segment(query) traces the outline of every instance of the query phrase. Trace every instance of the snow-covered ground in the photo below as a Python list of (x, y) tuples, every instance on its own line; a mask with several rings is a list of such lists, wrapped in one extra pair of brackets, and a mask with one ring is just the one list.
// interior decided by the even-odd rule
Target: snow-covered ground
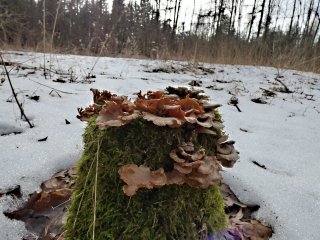
[[(204, 65), (214, 69), (214, 73), (205, 74), (201, 69), (195, 70), (191, 68), (177, 73), (149, 72), (157, 68), (168, 68), (172, 66), (176, 69), (186, 68), (187, 62), (170, 62), (130, 59), (99, 58), (67, 55), (51, 55), (52, 69), (67, 73), (73, 72), (73, 77), (77, 78), (75, 83), (52, 82), (61, 76), (57, 75), (45, 79), (41, 70), (35, 70), (9, 67), (12, 82), (27, 115), (36, 127), (30, 129), (25, 121), (20, 120), (20, 112), (12, 96), (8, 80), (0, 85), (0, 188), (0, 193), (15, 185), (20, 185), (25, 196), (38, 189), (40, 183), (58, 171), (75, 163), (82, 153), (82, 135), (85, 125), (76, 118), (78, 107), (86, 107), (93, 101), (89, 88), (107, 89), (117, 94), (132, 96), (134, 92), (163, 89), (167, 86), (186, 86), (193, 80), (202, 81), (201, 86), (195, 89), (203, 89), (213, 102), (224, 104), (220, 110), (225, 121), (226, 131), (236, 142), (236, 147), (240, 152), (240, 161), (231, 169), (226, 169), (223, 175), (224, 179), (243, 202), (257, 204), (261, 206), (255, 217), (272, 226), (275, 232), (272, 239), (311, 240), (318, 240), (320, 233), (320, 185), (319, 180), (320, 160), (320, 75), (317, 74), (263, 67), (224, 65)], [(0, 240), (19, 240), (25, 231), (23, 222), (8, 220), (1, 212), (15, 207), (16, 203), (10, 196), (0, 197)], [(26, 66), (43, 67), (43, 54), (8, 52), (3, 54), (6, 61), (20, 62), (22, 67)], [(274, 78), (281, 75), (279, 79), (294, 93), (278, 93), (273, 97), (263, 98), (268, 104), (253, 103), (250, 99), (261, 97), (263, 90), (282, 86)], [(96, 62), (92, 72), (96, 77), (91, 84), (81, 82)], [(233, 93), (239, 100), (239, 106), (242, 112), (238, 112), (235, 106), (228, 104)], [(27, 97), (36, 95), (41, 97), (38, 102)], [(20, 134), (7, 134), (11, 132), (23, 132)], [(46, 141), (37, 141), (48, 136)], [(65, 119), (72, 123), (66, 124)]]

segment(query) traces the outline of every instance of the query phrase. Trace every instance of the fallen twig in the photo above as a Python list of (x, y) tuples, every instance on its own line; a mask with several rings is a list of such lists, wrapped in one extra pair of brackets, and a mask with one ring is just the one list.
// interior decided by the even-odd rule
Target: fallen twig
[(55, 92), (61, 99), (61, 95), (58, 93), (59, 92), (54, 89), (50, 91), (49, 95), (54, 96), (53, 92), (54, 93)]
[(286, 93), (290, 93), (294, 92), (290, 90), (279, 78), (280, 77), (276, 77), (275, 80), (276, 81), (280, 83), (284, 88), (284, 91), (282, 92)]
[(21, 117), (25, 117), (24, 118), (27, 122), (29, 124), (30, 128), (33, 128), (34, 126), (29, 120), (27, 116), (26, 116), (23, 108), (18, 99), (14, 89), (10, 78), (9, 73), (3, 59), (2, 55), (0, 54), (1, 61), (3, 65), (3, 67), (4, 69), (9, 82), (11, 90), (18, 106), (20, 110), (21, 116)]
[(34, 82), (40, 85), (51, 89), (57, 92), (59, 92), (67, 94), (76, 94), (78, 93), (73, 93), (60, 90), (57, 89), (52, 87), (38, 82), (30, 79), (29, 80)]
[(265, 96), (272, 97), (276, 95), (276, 93), (270, 90), (266, 89), (260, 87), (260, 88), (263, 92), (264, 97)]
[(267, 102), (260, 97), (256, 98), (252, 98), (251, 101), (255, 103), (262, 104), (267, 104)]

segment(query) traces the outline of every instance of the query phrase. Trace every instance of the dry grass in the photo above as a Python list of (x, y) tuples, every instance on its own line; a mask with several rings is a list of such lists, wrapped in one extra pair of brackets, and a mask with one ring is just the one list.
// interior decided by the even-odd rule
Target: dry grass
[(320, 73), (320, 44), (317, 46), (307, 46), (303, 47), (299, 46), (290, 46), (285, 44), (281, 44), (270, 47), (260, 41), (248, 43), (248, 42), (231, 39), (223, 39), (209, 44), (207, 43), (198, 43), (197, 51), (195, 56), (192, 46), (196, 46), (196, 43), (188, 43), (183, 46), (183, 49), (180, 54), (169, 54), (166, 58), (178, 60), (191, 60), (195, 59), (196, 61), (212, 63), (226, 64), (270, 66), (278, 68), (286, 68)]
[[(158, 55), (160, 60), (175, 60), (224, 64), (248, 65), (261, 66), (270, 66), (278, 68), (294, 69), (304, 71), (308, 71), (320, 73), (320, 44), (313, 46), (308, 45), (304, 46), (291, 45), (284, 42), (270, 43), (269, 46), (264, 42), (260, 41), (252, 42), (251, 43), (233, 38), (226, 38), (222, 39), (217, 39), (210, 42), (198, 40), (180, 42), (175, 45), (175, 51), (171, 50), (173, 47), (168, 46), (168, 42), (158, 47)], [(51, 53), (57, 53), (81, 55), (98, 56), (125, 57), (133, 58), (148, 59), (149, 57), (139, 53), (135, 50), (125, 49), (121, 54), (113, 55), (106, 45), (101, 44), (103, 49), (97, 53), (92, 52), (89, 48), (65, 47), (54, 46)], [(43, 43), (39, 43), (37, 46), (31, 47), (3, 44), (1, 45), (1, 49), (37, 51), (43, 51)], [(46, 49), (50, 49), (51, 44), (48, 40)]]

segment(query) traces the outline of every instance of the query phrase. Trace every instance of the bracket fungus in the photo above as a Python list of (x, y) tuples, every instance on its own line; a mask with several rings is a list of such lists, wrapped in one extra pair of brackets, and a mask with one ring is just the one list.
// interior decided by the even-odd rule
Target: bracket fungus
[(150, 168), (143, 166), (138, 166), (134, 164), (129, 164), (124, 166), (123, 166), (119, 169), (118, 173), (119, 173), (121, 179), (126, 183), (128, 184), (123, 187), (123, 189), (124, 193), (129, 196), (131, 196), (135, 195), (137, 190), (140, 188), (146, 188), (151, 189), (155, 187), (160, 187), (166, 185), (167, 179), (167, 178), (164, 172), (163, 168), (161, 168), (155, 171), (151, 171)]
[(235, 141), (229, 140), (231, 141), (227, 141), (228, 137), (228, 135), (225, 135), (218, 139), (216, 149), (217, 147), (217, 158), (220, 163), (225, 167), (232, 167), (239, 158), (239, 153), (234, 147)]
[(194, 145), (190, 143), (182, 146), (175, 150), (171, 151), (170, 156), (174, 161), (174, 170), (178, 172), (184, 177), (185, 183), (192, 187), (200, 188), (205, 189), (215, 184), (219, 184), (221, 180), (221, 176), (219, 172), (222, 169), (214, 156), (207, 156), (205, 153), (205, 149), (202, 148), (194, 153), (191, 153), (195, 150), (191, 147)]
[(89, 122), (84, 135), (84, 152), (78, 163), (78, 175), (72, 197), (72, 202), (68, 212), (65, 239), (116, 239), (129, 240), (133, 239), (146, 240), (197, 239), (205, 228), (210, 234), (222, 230), (226, 224), (223, 200), (218, 187), (222, 179), (220, 173), (222, 166), (231, 168), (239, 156), (234, 147), (234, 141), (230, 141), (223, 131), (222, 119), (217, 109), (221, 105), (208, 103), (202, 95), (202, 91), (195, 91), (184, 88), (167, 87), (167, 91), (150, 91), (145, 94), (139, 92), (133, 101), (125, 96), (118, 96), (107, 91), (91, 90), (93, 94), (93, 104), (84, 109), (78, 108), (78, 119)]
[(78, 108), (79, 115), (77, 117), (83, 121), (88, 121), (93, 116), (97, 115), (97, 126), (102, 129), (105, 129), (109, 127), (116, 127), (124, 125), (141, 116), (145, 120), (149, 121), (158, 126), (168, 126), (173, 128), (177, 128), (186, 123), (197, 126), (201, 129), (205, 129), (209, 132), (215, 129), (218, 130), (222, 130), (224, 126), (216, 116), (215, 109), (222, 105), (216, 104), (210, 104), (202, 100), (201, 100), (187, 96), (184, 98), (180, 98), (176, 95), (165, 95), (165, 93), (160, 91), (153, 92), (149, 91), (148, 93), (143, 95), (139, 92), (137, 99), (133, 102), (128, 101), (126, 97), (120, 97), (107, 91), (100, 92), (96, 89), (90, 89), (93, 93), (94, 104), (84, 109)]
[(219, 172), (221, 168), (215, 157), (206, 155), (204, 149), (200, 149), (196, 152), (192, 154), (194, 149), (192, 143), (182, 145), (182, 146), (177, 149), (171, 151), (169, 155), (173, 161), (173, 169), (166, 173), (162, 167), (152, 172), (147, 166), (138, 166), (134, 164), (129, 164), (121, 167), (118, 172), (122, 180), (127, 184), (123, 186), (123, 190), (126, 195), (131, 196), (135, 195), (138, 189), (143, 188), (151, 189), (154, 188), (159, 188), (165, 185), (177, 184), (180, 185), (185, 183), (192, 187), (205, 189), (215, 184), (220, 183), (221, 179)]

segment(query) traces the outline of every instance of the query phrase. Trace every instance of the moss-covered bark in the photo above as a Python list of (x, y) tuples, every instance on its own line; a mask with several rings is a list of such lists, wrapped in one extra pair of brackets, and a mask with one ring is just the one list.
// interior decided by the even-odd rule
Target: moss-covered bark
[[(93, 238), (93, 228), (95, 228), (95, 239), (102, 240), (112, 239), (149, 240), (195, 239), (199, 231), (205, 226), (211, 233), (224, 228), (226, 221), (223, 202), (218, 186), (213, 186), (208, 189), (202, 189), (192, 188), (185, 184), (181, 186), (175, 185), (165, 186), (158, 189), (147, 189), (139, 190), (136, 195), (130, 198), (123, 193), (122, 188), (124, 184), (119, 177), (118, 170), (121, 166), (132, 163), (139, 165), (143, 164), (154, 170), (164, 166), (165, 171), (172, 170), (172, 161), (169, 156), (171, 150), (177, 148), (179, 144), (191, 138), (195, 146), (203, 146), (208, 154), (214, 153), (214, 143), (218, 137), (206, 134), (199, 136), (185, 124), (179, 128), (159, 127), (149, 122), (139, 119), (121, 127), (111, 128), (103, 131), (95, 127), (95, 118), (91, 118), (84, 135), (85, 149), (83, 155), (78, 164), (78, 175), (66, 226), (66, 239), (87, 240)], [(95, 184), (96, 169), (98, 169), (97, 176), (97, 184)], [(95, 186), (96, 188), (96, 204), (95, 201)], [(96, 205), (96, 210), (94, 214), (94, 205)], [(94, 224), (94, 215), (97, 216)]]

